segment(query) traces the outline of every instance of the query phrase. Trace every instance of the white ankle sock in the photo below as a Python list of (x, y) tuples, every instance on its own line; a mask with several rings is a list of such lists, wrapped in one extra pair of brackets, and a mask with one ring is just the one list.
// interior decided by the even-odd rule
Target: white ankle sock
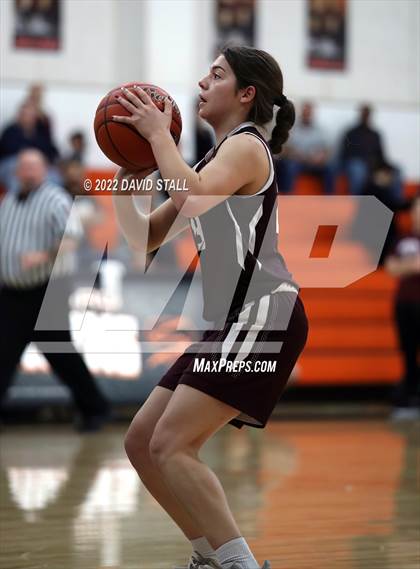
[(200, 537), (191, 541), (191, 543), (193, 550), (198, 552), (204, 557), (216, 559), (216, 554), (214, 550), (208, 541), (205, 537)]
[(219, 563), (224, 567), (229, 568), (233, 563), (237, 563), (243, 569), (260, 569), (260, 567), (253, 555), (247, 543), (243, 537), (239, 537), (229, 541), (218, 548), (217, 547), (216, 553)]

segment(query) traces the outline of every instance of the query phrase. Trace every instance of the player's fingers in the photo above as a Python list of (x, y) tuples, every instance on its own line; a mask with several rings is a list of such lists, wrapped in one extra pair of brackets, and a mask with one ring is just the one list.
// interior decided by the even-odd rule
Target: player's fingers
[(165, 114), (170, 116), (172, 113), (172, 103), (169, 98), (170, 97), (166, 97), (164, 103), (164, 109), (163, 111)]
[(129, 111), (134, 114), (135, 113), (138, 111), (138, 107), (134, 105), (129, 101), (125, 98), (120, 96), (117, 96), (116, 98), (120, 104), (121, 104)]
[(124, 96), (137, 108), (141, 108), (143, 105), (141, 98), (135, 94), (130, 90), (126, 88), (122, 88), (121, 91)]
[(124, 123), (131, 124), (136, 120), (134, 117), (121, 116), (117, 115), (113, 115), (112, 118), (113, 121), (118, 122)]
[(150, 97), (142, 88), (137, 85), (136, 84), (135, 89), (137, 94), (143, 104), (150, 104), (152, 103), (152, 99)]

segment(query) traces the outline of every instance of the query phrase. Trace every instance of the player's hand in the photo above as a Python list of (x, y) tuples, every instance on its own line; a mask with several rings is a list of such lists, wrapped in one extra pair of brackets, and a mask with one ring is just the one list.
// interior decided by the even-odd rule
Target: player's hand
[(125, 123), (134, 126), (141, 135), (148, 140), (157, 133), (162, 132), (164, 133), (169, 132), (172, 119), (172, 105), (168, 97), (165, 99), (164, 110), (160, 111), (153, 102), (149, 95), (145, 91), (136, 85), (132, 90), (126, 88), (122, 88), (123, 96), (116, 96), (118, 102), (126, 108), (131, 113), (131, 117), (114, 115), (113, 120), (117, 122)]
[(23, 270), (28, 270), (38, 266), (46, 263), (50, 260), (50, 256), (48, 251), (32, 251), (34, 252), (29, 252), (21, 255), (21, 266)]

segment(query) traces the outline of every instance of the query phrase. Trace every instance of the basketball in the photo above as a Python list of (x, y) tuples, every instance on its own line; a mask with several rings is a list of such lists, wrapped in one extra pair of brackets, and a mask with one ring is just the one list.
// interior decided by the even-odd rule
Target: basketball
[(178, 106), (169, 94), (160, 87), (150, 84), (133, 82), (118, 86), (109, 92), (100, 102), (97, 108), (94, 121), (94, 128), (96, 140), (103, 153), (114, 163), (129, 170), (147, 169), (157, 167), (150, 143), (131, 125), (116, 122), (111, 119), (113, 115), (131, 116), (128, 110), (119, 103), (116, 97), (122, 95), (122, 87), (132, 90), (136, 86), (142, 88), (151, 98), (154, 103), (161, 111), (164, 107), (164, 101), (167, 96), (173, 105), (172, 121), (170, 130), (175, 143), (178, 144), (182, 129), (182, 120)]

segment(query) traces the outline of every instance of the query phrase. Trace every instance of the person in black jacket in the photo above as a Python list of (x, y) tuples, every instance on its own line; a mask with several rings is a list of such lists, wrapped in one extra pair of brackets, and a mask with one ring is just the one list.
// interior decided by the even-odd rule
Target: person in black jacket
[(37, 148), (44, 154), (50, 163), (54, 163), (59, 154), (53, 141), (49, 130), (43, 122), (39, 120), (36, 107), (30, 102), (24, 102), (20, 108), (16, 120), (7, 126), (2, 133), (0, 140), (0, 159), (15, 156), (22, 150), (26, 148)]
[(49, 177), (58, 183), (60, 179), (54, 171), (53, 167), (59, 156), (57, 148), (53, 141), (49, 125), (39, 119), (38, 110), (32, 101), (26, 101), (20, 107), (15, 121), (6, 126), (0, 137), (0, 184), (4, 185), (7, 191), (16, 191), (18, 185), (15, 175), (17, 155), (23, 150), (29, 148), (35, 148), (41, 151), (47, 160), (49, 167)]
[(390, 194), (396, 203), (402, 200), (402, 188), (401, 175), (398, 169), (389, 163), (384, 154), (381, 136), (371, 125), (370, 121), (372, 112), (369, 105), (361, 105), (359, 119), (357, 124), (346, 132), (342, 140), (339, 157), (343, 169), (347, 176), (349, 185), (349, 194), (354, 195), (360, 195), (365, 193), (366, 187), (379, 176), (383, 179), (387, 176), (387, 184)]

